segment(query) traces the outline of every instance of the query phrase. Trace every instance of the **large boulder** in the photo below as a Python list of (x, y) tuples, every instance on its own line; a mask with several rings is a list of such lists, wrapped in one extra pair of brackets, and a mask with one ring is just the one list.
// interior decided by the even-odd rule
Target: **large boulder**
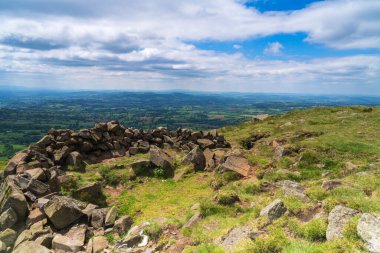
[(328, 227), (326, 233), (326, 238), (327, 240), (331, 240), (343, 237), (343, 231), (345, 227), (351, 219), (359, 213), (358, 211), (353, 209), (338, 205), (331, 211), (328, 217)]
[(24, 221), (26, 217), (28, 210), (28, 205), (23, 193), (21, 190), (14, 182), (9, 176), (1, 185), (0, 188), (0, 213), (2, 213), (11, 208), (14, 210), (17, 215), (17, 220), (20, 221)]
[(22, 243), (12, 252), (15, 253), (51, 253), (51, 251), (47, 248), (41, 245), (36, 242), (32, 241), (26, 241)]
[(105, 197), (102, 191), (102, 187), (100, 182), (96, 182), (82, 187), (73, 192), (72, 196), (76, 199), (94, 204), (103, 206), (106, 202)]
[(4, 176), (12, 175), (16, 174), (17, 166), (25, 161), (28, 156), (27, 152), (25, 151), (23, 151), (16, 154), (16, 155), (12, 157), (10, 161), (8, 163), (4, 171)]
[(70, 153), (66, 159), (66, 164), (74, 169), (79, 169), (77, 170), (83, 169), (83, 168), (85, 165), (83, 161), (83, 157), (82, 156), (79, 152), (75, 151), (74, 151)]
[(204, 154), (202, 150), (199, 146), (196, 146), (195, 148), (186, 155), (182, 161), (182, 164), (187, 165), (191, 165), (195, 171), (201, 171), (205, 169), (206, 165), (206, 159)]
[(151, 163), (158, 167), (166, 169), (172, 169), (173, 167), (174, 162), (174, 158), (167, 152), (166, 151), (155, 146), (152, 146), (150, 149), (149, 156), (150, 154), (149, 159)]
[(54, 196), (44, 205), (43, 209), (48, 218), (57, 229), (62, 229), (66, 227), (81, 218), (83, 214), (81, 210), (73, 199), (63, 196)]
[(124, 233), (128, 232), (131, 227), (133, 223), (133, 221), (131, 217), (129, 216), (123, 216), (121, 217), (115, 221), (115, 223), (113, 229), (114, 232), (120, 235)]
[(364, 214), (363, 214), (359, 220), (357, 227), (357, 232), (360, 237), (365, 243), (367, 250), (371, 252), (378, 253), (380, 252), (380, 218), (379, 216), (375, 216), (371, 214), (366, 213)]
[(268, 217), (270, 221), (277, 219), (284, 215), (287, 210), (286, 206), (284, 204), (280, 199), (276, 199), (260, 211), (260, 216)]
[(221, 165), (220, 170), (223, 171), (229, 170), (234, 171), (245, 177), (251, 174), (252, 170), (252, 168), (249, 161), (245, 158), (243, 157), (233, 156), (229, 156), (223, 164)]

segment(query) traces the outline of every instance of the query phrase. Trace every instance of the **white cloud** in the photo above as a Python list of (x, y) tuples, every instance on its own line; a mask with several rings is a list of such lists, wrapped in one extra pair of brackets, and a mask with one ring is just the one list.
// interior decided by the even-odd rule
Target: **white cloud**
[[(376, 0), (359, 1), (355, 0), (333, 0), (318, 2), (298, 11), (261, 13), (252, 8), (246, 8), (241, 1), (229, 0), (215, 0), (211, 1), (197, 0), (151, 0), (139, 1), (127, 0), (93, 1), (77, 0), (2, 0), (0, 4), (0, 48), (0, 70), (10, 73), (15, 76), (25, 73), (35, 73), (59, 76), (70, 73), (72, 82), (78, 78), (99, 80), (92, 82), (95, 87), (100, 87), (102, 82), (110, 83), (115, 80), (126, 89), (136, 84), (150, 83), (167, 87), (167, 80), (176, 85), (186, 83), (203, 88), (220, 85), (221, 90), (228, 88), (228, 83), (239, 83), (242, 90), (253, 90), (261, 87), (259, 83), (271, 84), (273, 89), (280, 83), (290, 83), (319, 82), (332, 84), (354, 82), (373, 84), (379, 77), (379, 56), (359, 56), (299, 61), (271, 61), (249, 60), (240, 53), (228, 54), (196, 49), (189, 41), (202, 41), (206, 40), (227, 41), (242, 40), (281, 33), (290, 33), (303, 32), (307, 34), (307, 41), (311, 43), (320, 43), (336, 49), (380, 49), (380, 1)], [(282, 46), (278, 41), (267, 46), (266, 53), (277, 54), (281, 52)], [(233, 48), (239, 49), (241, 45), (237, 44)]]
[(267, 47), (264, 49), (264, 53), (266, 54), (277, 55), (281, 54), (283, 48), (284, 48), (282, 44), (278, 42), (274, 42), (272, 43), (268, 43)]

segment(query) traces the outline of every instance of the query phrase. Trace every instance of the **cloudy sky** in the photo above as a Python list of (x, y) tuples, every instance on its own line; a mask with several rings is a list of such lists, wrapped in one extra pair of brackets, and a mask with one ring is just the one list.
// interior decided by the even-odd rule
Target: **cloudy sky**
[(329, 0), (325, 1), (303, 0), (92, 0), (0, 0), (0, 85), (42, 87), (64, 89), (135, 89), (144, 90), (181, 89), (212, 91), (330, 93), (380, 94), (380, 0)]

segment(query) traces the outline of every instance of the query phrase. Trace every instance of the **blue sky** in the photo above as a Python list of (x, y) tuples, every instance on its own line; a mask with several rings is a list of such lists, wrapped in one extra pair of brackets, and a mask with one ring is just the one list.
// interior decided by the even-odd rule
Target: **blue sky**
[(0, 85), (21, 86), (63, 89), (102, 89), (155, 90), (178, 89), (214, 91), (320, 93), (380, 94), (380, 0), (319, 0), (215, 0), (211, 1), (197, 0), (144, 0), (140, 1), (126, 0), (92, 0), (90, 5), (86, 0), (1, 0), (0, 6)]

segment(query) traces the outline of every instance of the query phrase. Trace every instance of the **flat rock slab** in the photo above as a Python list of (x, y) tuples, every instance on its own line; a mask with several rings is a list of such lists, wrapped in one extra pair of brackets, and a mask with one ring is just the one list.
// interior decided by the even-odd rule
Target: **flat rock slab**
[(229, 156), (225, 162), (221, 165), (221, 170), (229, 170), (234, 171), (245, 177), (247, 177), (251, 172), (251, 166), (249, 162), (246, 158), (234, 156)]
[(357, 232), (360, 237), (365, 243), (365, 245), (368, 251), (375, 253), (379, 253), (380, 251), (380, 218), (379, 216), (375, 216), (371, 214), (367, 213), (363, 214), (359, 220), (357, 227)]
[(225, 248), (227, 252), (230, 252), (243, 240), (250, 238), (252, 231), (251, 233), (251, 228), (248, 226), (241, 226), (243, 227), (238, 227), (234, 228), (227, 233), (229, 234), (227, 234), (216, 241), (216, 243), (221, 245)]
[(326, 238), (327, 240), (331, 240), (343, 237), (343, 231), (348, 222), (355, 216), (359, 213), (358, 211), (353, 209), (338, 205), (331, 211), (328, 217), (328, 227), (326, 233)]

